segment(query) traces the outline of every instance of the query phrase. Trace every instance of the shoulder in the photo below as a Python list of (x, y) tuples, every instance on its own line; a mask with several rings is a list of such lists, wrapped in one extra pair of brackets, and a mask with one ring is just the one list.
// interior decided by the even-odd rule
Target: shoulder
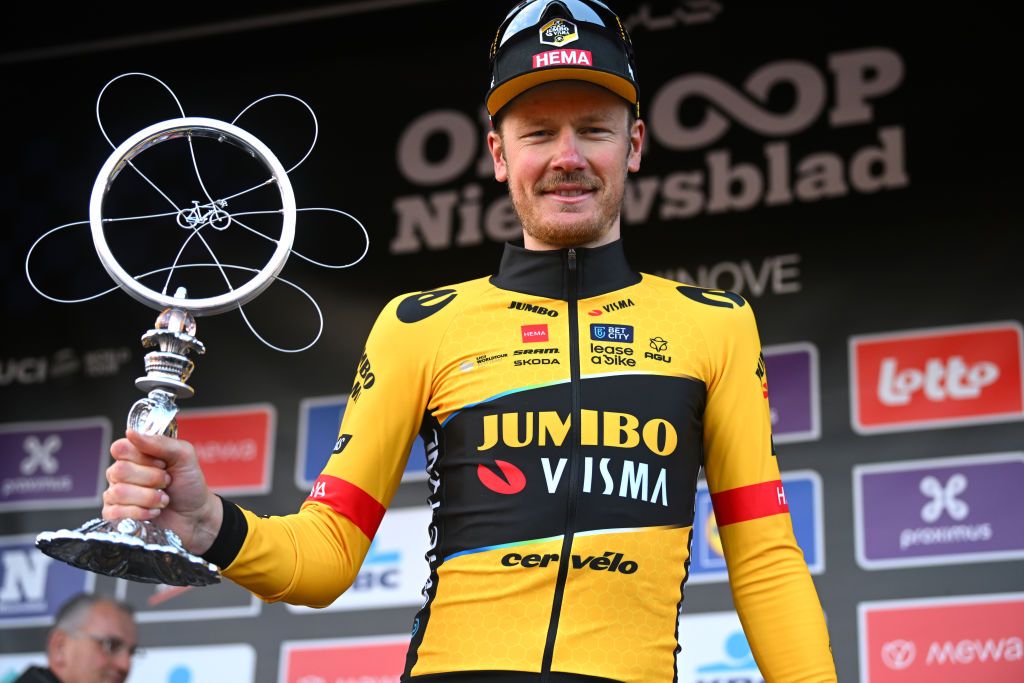
[(431, 319), (435, 322), (444, 319), (450, 320), (460, 310), (488, 286), (488, 278), (484, 277), (477, 279), (443, 286), (417, 292), (406, 292), (395, 297), (384, 307), (381, 316), (391, 318), (405, 326), (413, 326)]
[(736, 313), (752, 314), (750, 303), (737, 293), (726, 290), (704, 288), (679, 282), (651, 274), (642, 273), (642, 286), (662, 297), (668, 297), (677, 302), (680, 308), (695, 316), (702, 317), (737, 317)]

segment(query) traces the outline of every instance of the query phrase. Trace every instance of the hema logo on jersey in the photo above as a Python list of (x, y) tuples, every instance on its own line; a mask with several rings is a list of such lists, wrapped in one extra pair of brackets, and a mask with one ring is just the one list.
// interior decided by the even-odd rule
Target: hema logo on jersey
[(915, 460), (855, 466), (853, 473), (857, 564), (866, 569), (1024, 559), (1024, 500), (1019, 493), (1024, 487), (1024, 452)]
[(105, 485), (104, 472), (109, 459), (110, 423), (105, 417), (84, 419), (0, 425), (0, 511), (49, 509), (94, 506), (99, 504), (101, 490)]
[(386, 635), (370, 637), (285, 641), (281, 645), (277, 683), (397, 683), (405, 667), (406, 655), (410, 640), (409, 635)]
[(95, 574), (80, 570), (46, 556), (36, 549), (33, 535), (0, 537), (0, 629), (49, 625), (60, 606), (74, 595), (83, 591), (91, 591), (95, 583)]
[[(823, 533), (824, 526), (821, 479), (817, 472), (810, 470), (782, 472), (782, 480), (796, 540), (813, 575), (822, 573), (825, 567)], [(710, 495), (705, 481), (700, 481), (697, 490), (688, 583), (704, 583), (723, 582), (728, 580), (726, 564)]]
[(681, 650), (677, 657), (678, 680), (693, 683), (764, 683), (736, 613), (731, 611), (699, 614), (684, 614), (679, 621), (679, 641)]
[(858, 605), (861, 680), (867, 683), (915, 683), (922, 680), (931, 683), (959, 683), (963, 681), (984, 681), (988, 683), (1016, 682), (1024, 680), (1024, 593), (1011, 593), (895, 601), (864, 602)]
[(203, 472), (210, 487), (220, 493), (243, 494), (266, 494), (271, 488), (270, 476), (273, 460), (276, 411), (271, 404), (224, 407), (182, 411), (178, 417), (179, 437), (190, 441), (194, 446)]
[(429, 546), (428, 529), (431, 519), (431, 509), (426, 507), (390, 509), (384, 516), (367, 555), (352, 586), (331, 605), (320, 610), (288, 605), (289, 612), (306, 613), (329, 611), (346, 611), (419, 605), (423, 602), (422, 588), (429, 575), (429, 569), (424, 556)]
[(850, 338), (851, 409), (854, 430), (863, 434), (921, 429), (1024, 419), (1024, 383), (1022, 379), (1022, 330), (1019, 322), (1004, 322), (858, 336)]
[[(300, 490), (309, 491), (334, 451), (338, 449), (339, 426), (348, 404), (347, 394), (303, 399), (300, 404), (295, 483)], [(426, 479), (426, 460), (424, 444), (421, 437), (417, 436), (411, 449), (402, 480), (407, 482)], [(357, 435), (349, 434), (346, 443), (355, 439)], [(344, 451), (338, 456), (343, 458), (348, 451)]]

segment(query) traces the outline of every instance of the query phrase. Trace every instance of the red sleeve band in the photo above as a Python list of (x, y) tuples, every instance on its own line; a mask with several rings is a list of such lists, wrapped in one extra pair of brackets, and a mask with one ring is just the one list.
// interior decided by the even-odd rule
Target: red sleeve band
[(730, 489), (711, 494), (712, 502), (715, 512), (717, 527), (790, 512), (781, 480), (777, 480)]
[(375, 499), (360, 488), (349, 482), (334, 476), (321, 474), (315, 482), (309, 495), (307, 501), (324, 503), (354, 523), (369, 539), (373, 538), (385, 513), (385, 508)]

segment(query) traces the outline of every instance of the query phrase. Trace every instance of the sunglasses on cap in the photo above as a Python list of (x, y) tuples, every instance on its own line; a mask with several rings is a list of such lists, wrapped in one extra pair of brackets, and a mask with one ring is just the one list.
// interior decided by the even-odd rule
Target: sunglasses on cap
[(490, 51), (490, 59), (493, 63), (499, 49), (511, 38), (526, 30), (535, 28), (552, 5), (560, 6), (570, 18), (576, 21), (597, 25), (618, 36), (626, 47), (631, 61), (634, 59), (632, 43), (619, 18), (606, 4), (597, 0), (524, 0), (510, 10), (497, 32)]

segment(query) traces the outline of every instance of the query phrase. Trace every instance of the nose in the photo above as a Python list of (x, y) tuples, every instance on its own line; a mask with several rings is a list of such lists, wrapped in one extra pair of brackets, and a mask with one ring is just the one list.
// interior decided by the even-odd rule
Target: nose
[(586, 160), (580, 147), (580, 143), (574, 130), (566, 129), (559, 132), (556, 142), (555, 151), (551, 161), (551, 169), (565, 172), (578, 171), (586, 168)]

